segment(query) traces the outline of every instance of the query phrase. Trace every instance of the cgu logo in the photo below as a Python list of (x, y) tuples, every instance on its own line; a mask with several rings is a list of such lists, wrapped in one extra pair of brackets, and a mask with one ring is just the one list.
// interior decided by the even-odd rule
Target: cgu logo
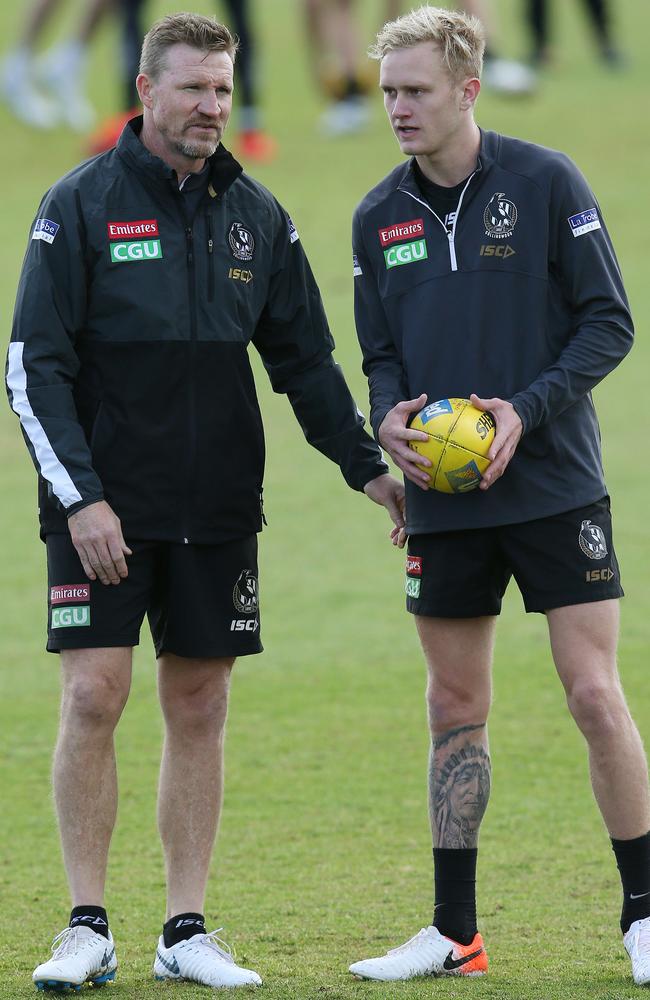
[(397, 266), (429, 258), (428, 257), (426, 241), (424, 239), (405, 244), (401, 244), (384, 251), (384, 255), (387, 269)]
[(71, 607), (52, 607), (51, 624), (52, 629), (68, 627), (73, 627), (90, 626), (90, 605), (83, 605)]
[(160, 240), (149, 240), (147, 241), (137, 241), (114, 243), (110, 245), (111, 260), (115, 263), (128, 262), (136, 262), (144, 260), (157, 259), (161, 259), (163, 256)]

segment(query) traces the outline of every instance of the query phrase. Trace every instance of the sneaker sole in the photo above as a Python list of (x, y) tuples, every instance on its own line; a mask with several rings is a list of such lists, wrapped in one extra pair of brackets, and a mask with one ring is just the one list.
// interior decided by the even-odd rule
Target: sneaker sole
[[(76, 992), (81, 991), (83, 984), (76, 984), (69, 982), (57, 980), (38, 980), (33, 983), (39, 991), (55, 991), (72, 990)], [(100, 987), (111, 981), (115, 980), (116, 974), (116, 970), (98, 977), (86, 980), (86, 983), (95, 987)]]

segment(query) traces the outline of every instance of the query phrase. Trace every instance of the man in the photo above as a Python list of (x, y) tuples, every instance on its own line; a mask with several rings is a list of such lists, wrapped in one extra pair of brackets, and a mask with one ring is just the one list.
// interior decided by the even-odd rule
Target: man
[[(367, 195), (356, 212), (353, 231), (356, 320), (371, 397), (371, 420), (376, 436), (407, 478), (407, 609), (414, 615), (428, 670), (428, 705), (431, 735), (429, 801), (434, 848), (435, 910), (432, 923), (395, 952), (351, 965), (353, 974), (386, 981), (426, 974), (483, 974), (488, 961), (476, 921), (475, 874), (479, 827), (489, 799), (490, 767), (487, 732), (495, 622), (510, 575), (517, 579), (527, 610), (546, 613), (554, 659), (572, 714), (587, 742), (593, 790), (613, 845), (625, 892), (621, 924), (636, 983), (650, 982), (650, 814), (646, 759), (622, 692), (615, 662), (620, 585), (591, 389), (620, 362), (631, 346), (633, 331), (618, 266), (594, 196), (574, 164), (562, 154), (479, 129), (474, 120), (484, 42), (480, 24), (468, 15), (425, 6), (382, 28), (374, 50), (389, 120), (402, 152), (410, 157)], [(432, 492), (408, 442), (427, 436), (408, 427), (408, 418), (426, 404), (453, 396), (465, 397), (494, 416), (497, 430), (480, 490), (460, 496)]]
[(54, 793), (73, 910), (52, 957), (33, 972), (38, 988), (100, 984), (115, 977), (116, 957), (102, 898), (117, 799), (113, 734), (128, 695), (132, 654), (144, 613), (148, 614), (158, 658), (160, 699), (166, 727), (157, 813), (167, 868), (168, 910), (153, 969), (157, 979), (187, 979), (212, 987), (260, 984), (257, 973), (238, 967), (213, 933), (206, 935), (203, 912), (208, 868), (221, 807), (223, 739), (231, 669), (237, 656), (260, 652), (256, 534), (262, 526), (263, 431), (247, 351), (250, 342), (259, 350), (276, 391), (287, 393), (308, 440), (340, 466), (348, 484), (387, 506), (398, 525), (404, 488), (389, 476), (332, 357), (333, 344), (316, 286), (293, 223), (269, 192), (247, 176), (220, 143), (231, 109), (235, 42), (227, 28), (204, 16), (177, 13), (158, 22), (145, 37), (137, 86), (145, 112), (126, 126), (116, 149), (80, 166), (54, 185), (41, 204), (22, 272), (8, 363), (8, 388), (39, 474), (41, 532), (47, 544), (50, 603), (48, 650), (61, 653), (63, 684), (61, 725), (54, 763)]

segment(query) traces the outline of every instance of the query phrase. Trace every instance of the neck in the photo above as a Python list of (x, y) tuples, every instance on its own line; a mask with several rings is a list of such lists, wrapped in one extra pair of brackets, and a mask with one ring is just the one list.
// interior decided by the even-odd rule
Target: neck
[(446, 187), (454, 187), (475, 170), (480, 148), (480, 132), (476, 123), (472, 120), (465, 134), (457, 136), (455, 141), (444, 148), (429, 154), (420, 154), (416, 156), (416, 160), (423, 174), (434, 183)]
[(205, 159), (196, 159), (185, 156), (181, 153), (170, 149), (165, 143), (164, 139), (145, 114), (143, 124), (139, 138), (147, 150), (176, 172), (179, 184), (188, 176), (200, 172), (206, 163)]

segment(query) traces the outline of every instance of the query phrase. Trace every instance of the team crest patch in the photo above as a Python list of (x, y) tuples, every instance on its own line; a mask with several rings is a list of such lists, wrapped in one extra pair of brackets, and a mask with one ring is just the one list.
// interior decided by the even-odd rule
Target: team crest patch
[(240, 222), (234, 222), (231, 226), (228, 236), (228, 239), (232, 254), (236, 259), (244, 261), (249, 261), (253, 259), (255, 245), (255, 241), (251, 232)]
[(258, 586), (257, 579), (251, 570), (246, 569), (241, 572), (233, 589), (233, 602), (236, 609), (240, 612), (246, 614), (255, 614), (258, 609)]
[(45, 218), (41, 218), (36, 221), (32, 235), (32, 240), (40, 240), (52, 244), (59, 230), (60, 225)]
[(606, 541), (603, 530), (597, 525), (592, 523), (591, 520), (584, 520), (581, 524), (578, 540), (580, 548), (585, 555), (594, 560), (602, 559), (606, 557), (608, 553)]
[(486, 236), (498, 239), (505, 239), (511, 235), (517, 223), (518, 213), (516, 206), (511, 200), (507, 198), (504, 192), (497, 192), (491, 198), (484, 211), (483, 218)]
[(597, 209), (594, 207), (586, 211), (578, 213), (568, 218), (568, 222), (574, 238), (576, 238), (591, 231), (601, 229), (601, 225), (598, 214)]

